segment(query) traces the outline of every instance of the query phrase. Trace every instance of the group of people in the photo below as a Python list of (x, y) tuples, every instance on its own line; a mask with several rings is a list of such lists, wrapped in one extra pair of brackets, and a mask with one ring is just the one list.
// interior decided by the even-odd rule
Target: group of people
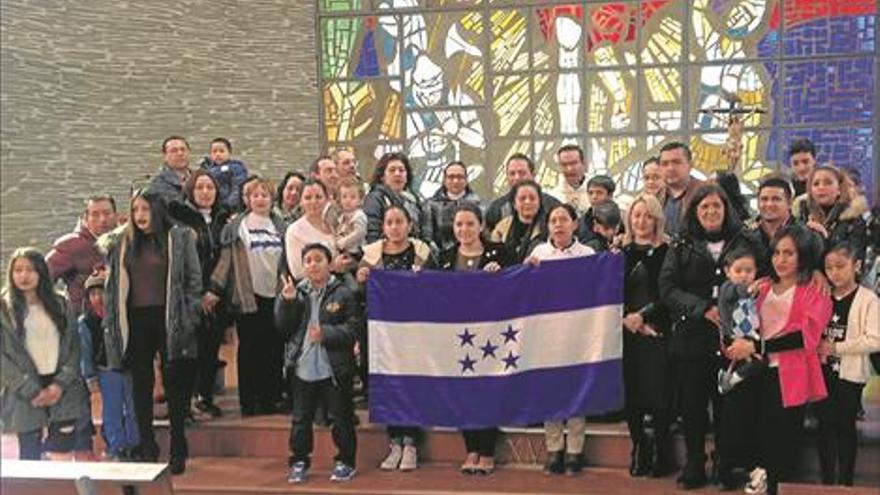
[[(188, 455), (185, 425), (192, 406), (213, 417), (223, 414), (213, 401), (219, 349), (226, 327), (236, 327), (239, 403), (243, 417), (292, 410), (288, 480), (299, 484), (309, 477), (313, 444), (312, 425), (319, 406), (327, 410), (337, 451), (331, 479), (343, 482), (355, 476), (357, 440), (352, 394), (355, 381), (368, 385), (365, 285), (373, 270), (499, 271), (505, 267), (612, 251), (625, 257), (623, 322), (625, 414), (632, 442), (630, 473), (634, 476), (663, 476), (674, 470), (670, 426), (680, 417), (687, 458), (677, 482), (684, 489), (698, 488), (712, 481), (752, 493), (775, 493), (777, 483), (790, 477), (799, 451), (805, 406), (813, 402), (818, 418), (823, 483), (853, 483), (856, 449), (855, 425), (863, 388), (871, 372), (870, 354), (880, 352), (879, 303), (875, 291), (860, 284), (877, 249), (869, 234), (867, 204), (854, 175), (829, 165), (816, 165), (813, 143), (798, 141), (791, 148), (794, 177), (770, 175), (758, 187), (758, 214), (754, 219), (734, 177), (724, 174), (705, 182), (691, 176), (691, 152), (684, 143), (670, 142), (642, 166), (644, 190), (622, 209), (614, 199), (615, 182), (607, 175), (588, 176), (583, 150), (574, 145), (561, 146), (556, 155), (563, 181), (547, 192), (534, 179), (534, 162), (524, 154), (512, 154), (504, 165), (509, 191), (487, 204), (469, 188), (466, 163), (452, 161), (443, 169), (443, 185), (432, 198), (421, 198), (413, 187), (414, 173), (406, 154), (391, 152), (377, 160), (368, 184), (359, 177), (355, 157), (346, 149), (316, 159), (305, 172), (289, 171), (276, 187), (231, 157), (232, 143), (216, 138), (198, 168), (189, 168), (189, 143), (174, 135), (162, 142), (164, 165), (148, 187), (131, 195), (127, 222), (117, 226), (116, 202), (105, 196), (89, 197), (76, 231), (59, 239), (45, 257), (31, 247), (13, 252), (1, 300), (3, 431), (18, 433), (21, 458), (37, 459), (46, 453), (93, 451), (88, 391), (101, 392), (103, 407), (102, 433), (110, 459), (156, 461), (159, 451), (153, 430), (154, 363), (158, 358), (171, 426), (171, 472), (183, 473)], [(548, 474), (581, 472), (586, 420), (579, 416), (545, 423)], [(390, 449), (381, 470), (416, 470), (422, 429), (414, 425), (387, 425)], [(465, 474), (493, 473), (498, 428), (464, 431)], [(711, 471), (707, 474), (706, 436), (714, 431)], [(54, 290), (58, 279), (66, 284), (66, 297)]]

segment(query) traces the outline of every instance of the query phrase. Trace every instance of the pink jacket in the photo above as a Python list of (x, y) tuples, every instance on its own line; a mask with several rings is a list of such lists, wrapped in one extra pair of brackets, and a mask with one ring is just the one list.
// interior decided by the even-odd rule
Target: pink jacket
[[(827, 394), (817, 350), (823, 331), (830, 319), (832, 311), (831, 299), (811, 287), (799, 285), (795, 289), (789, 316), (780, 336), (796, 332), (802, 332), (804, 348), (775, 353), (778, 359), (780, 385), (784, 407), (793, 407), (825, 398)], [(759, 312), (772, 284), (766, 284), (760, 288), (757, 300), (757, 307)]]

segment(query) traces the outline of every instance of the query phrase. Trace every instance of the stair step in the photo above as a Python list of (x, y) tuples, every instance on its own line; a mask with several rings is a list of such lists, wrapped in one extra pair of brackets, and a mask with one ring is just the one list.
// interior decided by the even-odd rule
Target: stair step
[[(222, 419), (201, 423), (187, 429), (187, 436), (191, 456), (234, 457), (282, 457), (288, 454), (289, 417), (278, 415), (239, 419)], [(589, 430), (584, 454), (588, 463), (592, 462), (603, 467), (627, 468), (629, 461), (629, 438), (622, 423), (592, 426)], [(496, 455), (500, 462), (529, 465), (542, 465), (546, 457), (543, 429), (505, 429), (500, 437)], [(420, 458), (433, 463), (459, 463), (465, 454), (463, 440), (459, 431), (445, 428), (431, 428), (426, 431), (419, 450)], [(365, 424), (358, 427), (358, 463), (362, 465), (378, 465), (387, 453), (388, 439), (384, 426)], [(317, 457), (332, 457), (334, 450), (329, 427), (315, 427), (315, 453)], [(163, 451), (167, 451), (168, 429), (163, 427), (159, 429), (158, 439), (163, 447)]]
[[(187, 429), (191, 457), (284, 457), (288, 455), (289, 416), (277, 415), (242, 418), (229, 414), (223, 418), (200, 423)], [(605, 468), (626, 468), (629, 464), (629, 453), (631, 446), (625, 423), (588, 423), (585, 457), (587, 465)], [(499, 464), (540, 467), (546, 459), (543, 430), (539, 428), (503, 428), (495, 454)], [(463, 441), (459, 431), (446, 428), (430, 428), (425, 431), (425, 436), (419, 450), (420, 459), (426, 462), (452, 465), (461, 462), (464, 456)], [(360, 410), (362, 422), (358, 429), (358, 464), (362, 466), (377, 466), (387, 453), (387, 435), (383, 426), (368, 423), (365, 412)], [(860, 445), (856, 469), (857, 478), (880, 485), (880, 442), (864, 438)], [(800, 465), (808, 481), (818, 481), (819, 469), (814, 437), (807, 436)], [(315, 427), (315, 458), (330, 459), (335, 453), (329, 427)], [(683, 437), (675, 435), (675, 452), (680, 466), (684, 460)], [(164, 453), (168, 451), (168, 431), (166, 426), (159, 426), (158, 437)], [(707, 452), (714, 448), (711, 439), (707, 443)]]
[(174, 479), (175, 493), (193, 495), (221, 494), (226, 495), (242, 495), (260, 493), (397, 495), (464, 495), (537, 494), (560, 495), (590, 493), (621, 494), (640, 493), (646, 495), (657, 493), (667, 493), (674, 487), (674, 479), (631, 479), (624, 469), (594, 468), (574, 477), (545, 475), (538, 469), (511, 469), (499, 468), (492, 476), (466, 476), (458, 473), (454, 465), (430, 463), (413, 472), (383, 472), (372, 466), (359, 466), (359, 473), (352, 481), (345, 483), (330, 482), (326, 462), (316, 465), (307, 483), (300, 485), (286, 483), (286, 461), (282, 458), (251, 458), (245, 459), (201, 458), (193, 460), (184, 475)]

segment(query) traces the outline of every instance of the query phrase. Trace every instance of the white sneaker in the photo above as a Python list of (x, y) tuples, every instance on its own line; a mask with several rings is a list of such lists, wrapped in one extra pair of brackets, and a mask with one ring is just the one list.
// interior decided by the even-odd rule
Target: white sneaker
[(403, 456), (403, 447), (398, 444), (391, 444), (388, 456), (384, 459), (380, 465), (380, 469), (387, 471), (397, 470), (400, 464)]
[(418, 461), (417, 450), (414, 445), (405, 445), (403, 448), (402, 458), (399, 465), (399, 469), (402, 471), (411, 471), (417, 469), (418, 465)]
[(767, 493), (767, 471), (759, 466), (750, 471), (750, 480), (746, 485), (744, 490), (746, 494), (755, 495), (762, 495)]

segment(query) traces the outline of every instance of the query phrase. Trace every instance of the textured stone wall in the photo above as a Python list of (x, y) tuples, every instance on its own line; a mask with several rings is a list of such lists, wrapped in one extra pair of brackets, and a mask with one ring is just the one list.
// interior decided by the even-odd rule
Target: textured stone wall
[(0, 156), (0, 227), (3, 267), (11, 250), (26, 243), (46, 250), (54, 238), (72, 229), (83, 200), (90, 192), (107, 191), (126, 207), (131, 180), (156, 171), (161, 164), (160, 143), (167, 134), (180, 134), (190, 138), (193, 165), (207, 150), (210, 138), (228, 136), (251, 170), (279, 179), (287, 167), (304, 167), (318, 151), (318, 92), (316, 87), (315, 4), (312, 0), (188, 0), (136, 2), (115, 0), (59, 1), (2, 0), (0, 54), (2, 125)]

